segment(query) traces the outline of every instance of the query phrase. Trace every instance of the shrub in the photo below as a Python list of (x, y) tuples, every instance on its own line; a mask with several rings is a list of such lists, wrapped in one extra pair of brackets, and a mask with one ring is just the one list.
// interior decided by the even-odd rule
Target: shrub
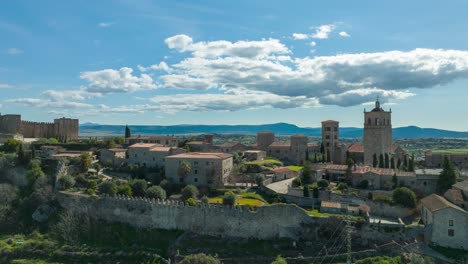
[(86, 190), (86, 194), (88, 195), (92, 195), (95, 194), (95, 190), (97, 189), (94, 188), (89, 188)]
[(287, 264), (287, 262), (284, 258), (279, 255), (277, 257), (271, 264)]
[(133, 195), (136, 197), (144, 197), (147, 187), (147, 183), (146, 181), (142, 179), (140, 179), (132, 181), (131, 186)]
[(368, 192), (368, 198), (369, 200), (373, 200), (373, 193), (372, 192)]
[(152, 186), (146, 190), (146, 197), (157, 199), (166, 199), (166, 193), (164, 189), (162, 187), (158, 186)]
[(410, 208), (415, 208), (416, 206), (416, 197), (415, 193), (411, 190), (405, 187), (399, 187), (393, 191), (393, 200), (397, 203)]
[(305, 185), (303, 188), (303, 196), (306, 197), (310, 197), (310, 194), (309, 185)]
[(213, 257), (208, 255), (202, 254), (204, 253), (200, 253), (198, 254), (190, 255), (186, 256), (183, 260), (178, 263), (182, 264), (220, 264), (220, 261)]
[(64, 190), (72, 188), (75, 184), (75, 180), (72, 176), (66, 175), (61, 177), (58, 180), (59, 185), (61, 190)]
[(100, 194), (106, 194), (110, 196), (114, 196), (117, 192), (117, 187), (115, 183), (112, 181), (108, 180), (103, 182), (98, 186), (98, 190)]
[(198, 189), (196, 186), (192, 185), (186, 185), (182, 190), (182, 199), (185, 200), (189, 199), (190, 198), (196, 199), (199, 193)]
[(117, 187), (117, 194), (125, 196), (132, 196), (132, 190), (130, 186), (131, 185), (126, 184), (122, 184)]
[(321, 189), (324, 189), (328, 187), (329, 186), (329, 182), (327, 180), (323, 179), (322, 179), (317, 182), (317, 186)]
[(296, 177), (292, 182), (292, 186), (295, 187), (297, 187), (302, 186), (302, 182), (300, 177)]
[(190, 206), (195, 206), (196, 204), (196, 200), (193, 198), (188, 198), (186, 201), (186, 203)]
[(385, 195), (379, 194), (375, 194), (377, 195), (373, 195), (373, 200), (375, 201), (379, 201), (387, 203), (391, 203), (390, 204), (393, 202), (392, 197)]
[(201, 198), (201, 202), (204, 204), (209, 204), (209, 198), (205, 195)]
[(342, 191), (348, 189), (348, 185), (345, 183), (339, 183), (337, 187), (338, 190)]
[(255, 178), (254, 176), (255, 181), (258, 186), (262, 185), (264, 180), (265, 180), (265, 176), (262, 174), (255, 174)]
[(226, 205), (234, 206), (236, 203), (236, 195), (231, 191), (224, 193), (222, 200), (223, 200), (223, 204)]
[(363, 180), (359, 183), (358, 187), (362, 189), (367, 189), (369, 185), (369, 181), (367, 180)]
[(75, 184), (76, 186), (84, 188), (87, 187), (88, 183), (88, 181), (84, 175), (83, 174), (79, 174), (79, 175), (75, 177), (75, 182), (76, 182)]

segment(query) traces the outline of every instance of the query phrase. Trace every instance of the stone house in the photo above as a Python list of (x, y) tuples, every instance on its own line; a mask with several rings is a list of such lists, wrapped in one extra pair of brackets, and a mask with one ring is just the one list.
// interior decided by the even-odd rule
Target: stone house
[(159, 144), (147, 143), (137, 143), (128, 147), (128, 163), (130, 164), (144, 166), (150, 168), (158, 167), (160, 168), (165, 166), (167, 156), (185, 153), (184, 149), (172, 147), (165, 147)]
[(468, 212), (446, 200), (446, 199), (436, 194), (432, 194), (426, 197), (421, 200), (421, 218), (425, 226), (426, 232), (426, 241), (438, 246), (468, 250)]
[(247, 150), (247, 146), (241, 143), (237, 142), (226, 142), (219, 146), (219, 150), (224, 153), (227, 153), (242, 152), (246, 150)]
[(173, 136), (167, 135), (156, 135), (148, 136), (136, 135), (138, 136), (133, 136), (125, 139), (125, 143), (128, 145), (133, 145), (137, 143), (146, 143), (159, 144), (163, 146), (170, 147), (178, 147), (178, 141), (176, 137), (172, 135)]
[(244, 156), (247, 161), (264, 160), (266, 157), (266, 152), (261, 150), (247, 150), (243, 152)]
[(113, 148), (109, 149), (101, 149), (100, 152), (100, 162), (105, 165), (112, 166), (118, 166), (125, 162), (127, 149), (121, 148)]
[(325, 213), (344, 214), (355, 215), (359, 215), (360, 211), (359, 209), (359, 205), (356, 205), (352, 204), (333, 201), (322, 201), (321, 204), (320, 208), (320, 212)]
[(460, 169), (464, 169), (468, 168), (468, 151), (462, 151), (456, 149), (452, 150), (448, 150), (440, 151), (433, 150), (425, 152), (425, 166), (429, 168), (442, 168), (444, 159), (446, 156), (452, 163), (456, 167)]
[[(186, 153), (169, 156), (166, 159), (165, 174), (173, 183), (186, 184), (191, 184), (199, 186), (222, 187), (227, 181), (233, 167), (233, 155), (224, 153), (191, 152), (190, 153)], [(185, 175), (180, 169), (181, 162), (188, 162), (190, 169)]]
[(279, 181), (296, 177), (298, 176), (298, 172), (297, 172), (286, 167), (280, 167), (271, 170), (273, 173), (273, 181)]

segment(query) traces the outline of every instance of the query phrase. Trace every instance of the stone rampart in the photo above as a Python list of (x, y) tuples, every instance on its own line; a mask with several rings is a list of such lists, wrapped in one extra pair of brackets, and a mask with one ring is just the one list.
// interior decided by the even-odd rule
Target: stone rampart
[(205, 205), (189, 206), (183, 203), (169, 200), (158, 200), (143, 198), (121, 197), (91, 197), (84, 195), (61, 192), (57, 196), (62, 207), (75, 210), (106, 221), (125, 223), (138, 228), (178, 229), (205, 235), (216, 236), (237, 237), (263, 239), (274, 239), (278, 238), (303, 239), (311, 240), (317, 238), (318, 229), (323, 225), (330, 226), (336, 229), (336, 225), (331, 224), (330, 220), (310, 217), (304, 210), (294, 205), (281, 204), (256, 208), (253, 212), (247, 208), (231, 207), (216, 205)]

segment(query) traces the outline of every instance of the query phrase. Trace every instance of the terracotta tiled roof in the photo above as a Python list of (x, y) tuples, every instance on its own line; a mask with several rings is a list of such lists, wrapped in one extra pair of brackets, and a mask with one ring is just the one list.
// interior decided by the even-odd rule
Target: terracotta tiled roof
[(164, 145), (153, 143), (136, 143), (128, 147), (131, 148), (150, 148), (162, 146)]
[(201, 145), (206, 143), (203, 141), (191, 141), (186, 143), (188, 145)]
[(451, 208), (465, 212), (463, 209), (455, 205), (448, 201), (444, 198), (440, 196), (435, 194), (432, 194), (422, 199), (421, 200), (422, 205), (428, 209), (429, 211), (434, 212), (443, 209), (447, 208)]
[(444, 197), (451, 202), (458, 205), (464, 203), (463, 196), (461, 191), (456, 189), (449, 189), (444, 193)]
[(364, 152), (364, 148), (362, 144), (353, 144), (349, 146), (347, 150), (351, 153)]
[(278, 173), (283, 173), (292, 171), (292, 170), (286, 167), (282, 167), (278, 168), (272, 169), (273, 172)]
[(185, 153), (169, 156), (166, 158), (179, 158), (198, 159), (225, 159), (230, 158), (234, 155), (231, 154), (221, 153), (198, 152), (188, 152), (190, 153)]
[(127, 150), (128, 149), (120, 148), (112, 148), (107, 150), (110, 150), (108, 151), (117, 152), (126, 152)]
[(330, 201), (322, 201), (321, 203), (321, 207), (328, 208), (335, 208), (340, 209), (342, 207), (341, 204), (342, 203)]
[(151, 148), (150, 151), (157, 152), (169, 152), (171, 149), (171, 147), (153, 147), (155, 148)]

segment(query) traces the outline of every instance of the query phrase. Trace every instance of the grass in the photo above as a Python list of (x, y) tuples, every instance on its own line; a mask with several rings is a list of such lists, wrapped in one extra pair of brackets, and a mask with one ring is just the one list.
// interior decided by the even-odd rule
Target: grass
[(349, 220), (354, 221), (365, 221), (363, 217), (359, 216), (351, 215), (339, 214), (325, 213), (321, 212), (317, 209), (312, 209), (314, 210), (304, 210), (306, 211), (308, 215), (315, 217), (326, 218), (331, 217), (335, 217)]
[(303, 166), (289, 166), (286, 168), (288, 168), (293, 171), (298, 172), (302, 170), (303, 168)]
[(264, 160), (255, 161), (247, 162), (244, 164), (249, 165), (267, 166), (270, 165), (270, 166), (273, 165), (282, 166), (282, 162), (277, 160), (268, 159), (264, 159)]
[[(236, 204), (238, 205), (257, 206), (263, 206), (264, 204), (263, 202), (256, 199), (244, 198), (239, 198), (236, 200)], [(216, 197), (215, 198), (211, 198), (210, 197), (209, 202), (212, 203), (222, 204), (222, 197)]]
[(436, 150), (432, 150), (433, 153), (452, 154), (468, 154), (468, 149), (464, 148), (466, 149), (448, 149)]

